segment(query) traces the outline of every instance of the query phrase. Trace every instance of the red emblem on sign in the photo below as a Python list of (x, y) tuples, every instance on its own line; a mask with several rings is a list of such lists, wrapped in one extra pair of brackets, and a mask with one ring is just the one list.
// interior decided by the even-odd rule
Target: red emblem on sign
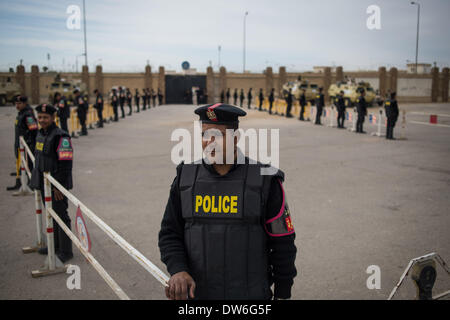
[(75, 225), (78, 239), (80, 240), (81, 244), (85, 250), (86, 249), (89, 252), (91, 248), (91, 242), (87, 227), (87, 226), (83, 217), (82, 214), (80, 207), (78, 207), (75, 220)]

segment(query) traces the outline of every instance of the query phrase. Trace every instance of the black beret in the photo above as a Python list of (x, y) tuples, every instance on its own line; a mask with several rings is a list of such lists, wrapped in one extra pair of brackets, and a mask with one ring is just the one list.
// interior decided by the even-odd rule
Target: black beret
[(38, 105), (35, 109), (37, 112), (38, 113), (45, 113), (51, 115), (52, 115), (57, 111), (56, 108), (49, 104), (40, 104), (42, 105)]
[(238, 116), (245, 116), (247, 113), (240, 108), (232, 105), (226, 104), (218, 103), (216, 104), (211, 104), (199, 107), (195, 110), (195, 114), (199, 115), (200, 119), (204, 123), (208, 123), (224, 125), (235, 124), (239, 123)]
[(17, 95), (14, 100), (16, 101), (14, 102), (20, 102), (27, 103), (27, 97), (24, 95)]

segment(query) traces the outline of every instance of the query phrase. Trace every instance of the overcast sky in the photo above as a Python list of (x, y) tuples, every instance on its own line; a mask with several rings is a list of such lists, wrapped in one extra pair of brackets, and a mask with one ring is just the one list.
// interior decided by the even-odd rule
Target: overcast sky
[[(346, 70), (376, 69), (380, 66), (405, 68), (407, 60), (415, 61), (417, 8), (407, 0), (252, 0), (127, 0), (86, 0), (88, 65), (92, 72), (96, 64), (103, 64), (103, 71), (143, 71), (148, 60), (154, 71), (161, 65), (168, 70), (181, 70), (181, 63), (186, 60), (190, 62), (191, 67), (204, 72), (210, 62), (216, 71), (218, 64), (218, 46), (221, 45), (221, 63), (230, 71), (241, 72), (243, 67), (243, 29), (244, 13), (248, 10), (247, 23), (246, 69), (258, 73), (270, 65), (277, 72), (279, 66), (286, 66), (288, 71), (306, 71), (317, 65), (342, 65)], [(32, 0), (0, 1), (0, 22), (1, 26), (0, 69), (6, 70), (19, 64), (21, 58), (28, 72), (34, 63), (41, 68), (47, 64), (47, 53), (50, 53), (50, 69), (74, 70), (77, 56), (83, 53), (83, 24), (79, 30), (69, 30), (66, 25), (69, 14), (65, 12), (70, 5), (78, 5), (82, 11), (82, 0), (60, 0), (56, 1)], [(450, 0), (421, 0), (419, 62), (437, 63), (439, 67), (450, 66)], [(366, 25), (369, 15), (366, 11), (369, 5), (377, 5), (381, 10), (381, 30), (369, 30)], [(84, 62), (84, 57), (78, 56), (79, 70)]]

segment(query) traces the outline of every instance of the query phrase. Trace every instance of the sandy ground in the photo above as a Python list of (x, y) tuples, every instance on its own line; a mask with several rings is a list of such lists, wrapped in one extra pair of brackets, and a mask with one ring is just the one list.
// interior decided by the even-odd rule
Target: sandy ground
[[(252, 110), (241, 124), (242, 128), (280, 128), (280, 166), (286, 175), (285, 186), (297, 236), (298, 255), (296, 262), (298, 273), (292, 292), (292, 299), (386, 299), (411, 258), (435, 251), (450, 263), (450, 126), (428, 126), (429, 113), (439, 114), (439, 123), (449, 125), (450, 104), (400, 105), (408, 111), (406, 141), (388, 141), (384, 139), (299, 121)], [(161, 261), (157, 243), (161, 220), (167, 200), (169, 188), (175, 174), (175, 166), (169, 158), (174, 143), (169, 138), (175, 128), (193, 129), (194, 106), (169, 105), (142, 112), (115, 124), (107, 124), (104, 129), (89, 130), (89, 135), (73, 141), (75, 152), (73, 193), (107, 223), (161, 269), (167, 271)], [(14, 182), (9, 173), (14, 170), (13, 144), (15, 108), (3, 106), (0, 110), (0, 186), (0, 299), (116, 299), (115, 295), (76, 248), (72, 263), (81, 267), (81, 290), (70, 290), (66, 288), (67, 273), (33, 280), (29, 273), (43, 265), (44, 257), (36, 253), (23, 255), (20, 248), (35, 243), (34, 197), (13, 197), (4, 188)], [(132, 299), (165, 299), (162, 286), (88, 219), (88, 225), (93, 244), (92, 253)], [(368, 290), (366, 269), (371, 265), (378, 265), (381, 271), (381, 290)], [(435, 293), (450, 289), (450, 282), (439, 267)], [(415, 294), (413, 284), (409, 280), (399, 293), (399, 298), (412, 298)], [(365, 128), (369, 133), (377, 129), (366, 122)], [(76, 209), (71, 205), (69, 214), (74, 218)]]

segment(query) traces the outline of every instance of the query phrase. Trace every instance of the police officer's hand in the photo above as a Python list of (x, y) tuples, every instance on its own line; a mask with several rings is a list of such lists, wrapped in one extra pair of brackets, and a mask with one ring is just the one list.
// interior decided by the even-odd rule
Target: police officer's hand
[(186, 272), (182, 271), (175, 274), (171, 277), (168, 283), (169, 286), (165, 288), (165, 292), (168, 299), (173, 300), (186, 300), (188, 297), (188, 289), (189, 291), (189, 296), (192, 300), (194, 297), (194, 293), (196, 285), (192, 277)]

